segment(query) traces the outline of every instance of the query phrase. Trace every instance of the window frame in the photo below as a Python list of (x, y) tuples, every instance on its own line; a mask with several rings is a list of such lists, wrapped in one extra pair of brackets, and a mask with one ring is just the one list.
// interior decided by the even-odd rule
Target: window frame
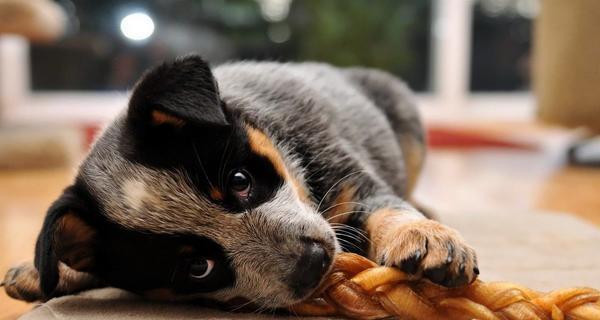
[[(496, 92), (492, 93), (479, 92), (475, 93), (469, 91), (470, 52), (471, 46), (471, 26), (474, 0), (433, 0), (432, 6), (433, 22), (431, 38), (430, 84), (431, 92), (416, 94), (425, 121), (451, 122), (457, 121), (480, 120), (527, 121), (532, 119), (534, 114), (535, 100), (533, 94), (529, 91)], [(32, 91), (29, 77), (29, 46), (27, 41), (17, 36), (5, 36), (0, 36), (0, 69), (5, 71), (0, 73), (0, 120), (5, 123), (90, 123), (107, 122), (125, 108), (129, 93), (118, 91), (100, 92), (66, 91), (56, 92)]]

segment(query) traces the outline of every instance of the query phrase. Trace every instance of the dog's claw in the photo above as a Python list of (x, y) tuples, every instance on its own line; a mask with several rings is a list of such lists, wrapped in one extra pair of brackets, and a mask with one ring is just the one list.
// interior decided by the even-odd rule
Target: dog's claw
[(400, 265), (400, 269), (405, 272), (409, 274), (414, 274), (418, 271), (419, 267), (422, 257), (421, 251), (417, 249), (414, 254), (410, 257), (402, 261)]
[(446, 275), (447, 271), (447, 267), (448, 266), (445, 265), (433, 268), (424, 271), (424, 276), (429, 279), (433, 282), (438, 284), (442, 284), (444, 282)]

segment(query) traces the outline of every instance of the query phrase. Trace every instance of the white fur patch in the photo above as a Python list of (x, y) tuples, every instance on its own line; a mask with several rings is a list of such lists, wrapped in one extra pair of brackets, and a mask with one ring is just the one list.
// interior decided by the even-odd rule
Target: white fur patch
[(145, 200), (149, 197), (149, 195), (146, 189), (146, 185), (142, 181), (131, 179), (124, 182), (122, 186), (122, 191), (125, 204), (126, 203), (130, 206), (135, 210), (139, 210), (143, 204)]

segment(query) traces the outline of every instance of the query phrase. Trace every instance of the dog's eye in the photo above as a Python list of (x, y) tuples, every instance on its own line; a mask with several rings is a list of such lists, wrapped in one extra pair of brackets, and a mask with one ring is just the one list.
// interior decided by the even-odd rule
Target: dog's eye
[(211, 273), (213, 269), (215, 264), (213, 260), (203, 258), (199, 257), (191, 261), (189, 269), (189, 276), (194, 279), (202, 279), (207, 277)]
[(236, 170), (231, 173), (229, 180), (229, 188), (239, 197), (243, 198), (247, 198), (249, 195), (252, 183), (250, 175), (247, 171), (241, 170)]

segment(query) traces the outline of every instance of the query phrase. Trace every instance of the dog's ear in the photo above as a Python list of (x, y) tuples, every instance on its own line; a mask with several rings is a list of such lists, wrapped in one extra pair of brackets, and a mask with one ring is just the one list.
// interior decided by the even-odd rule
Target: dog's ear
[(136, 85), (129, 103), (128, 118), (134, 125), (151, 126), (168, 126), (179, 128), (186, 126), (198, 126), (205, 127), (224, 126), (228, 124), (218, 92), (218, 86), (208, 65), (203, 59), (196, 55), (191, 55), (161, 65), (147, 72)]
[(34, 264), (39, 273), (41, 290), (46, 297), (51, 298), (59, 280), (59, 262), (63, 262), (71, 268), (80, 271), (90, 271), (94, 268), (96, 261), (95, 255), (97, 246), (97, 231), (83, 218), (90, 209), (86, 202), (77, 192), (75, 187), (71, 186), (64, 190), (63, 194), (52, 204), (48, 211), (36, 244)]

